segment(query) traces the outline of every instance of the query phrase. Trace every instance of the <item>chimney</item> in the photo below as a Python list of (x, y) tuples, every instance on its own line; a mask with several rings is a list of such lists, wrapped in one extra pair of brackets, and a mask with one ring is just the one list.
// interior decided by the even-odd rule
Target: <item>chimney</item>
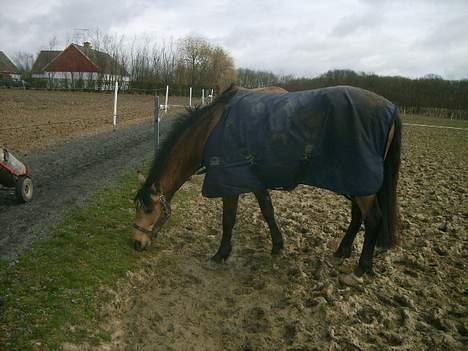
[(83, 43), (83, 47), (87, 49), (91, 49), (91, 43), (87, 41), (86, 41), (84, 42)]

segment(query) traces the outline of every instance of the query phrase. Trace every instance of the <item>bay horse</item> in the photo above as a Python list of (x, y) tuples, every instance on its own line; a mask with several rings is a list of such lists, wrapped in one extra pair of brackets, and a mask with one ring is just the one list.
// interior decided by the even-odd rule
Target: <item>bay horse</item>
[(206, 170), (202, 194), (208, 197), (223, 197), (222, 236), (219, 248), (211, 259), (218, 263), (228, 259), (232, 249), (231, 242), (232, 230), (235, 223), (240, 193), (253, 192), (270, 231), (273, 255), (280, 253), (284, 245), (283, 236), (276, 222), (269, 190), (293, 190), (299, 183), (328, 189), (345, 196), (351, 201), (351, 222), (334, 255), (343, 258), (350, 257), (354, 241), (363, 221), (365, 228), (363, 248), (353, 274), (359, 277), (366, 273), (372, 274), (373, 253), (376, 245), (388, 250), (399, 242), (399, 210), (397, 202), (397, 186), (399, 173), (401, 144), (401, 123), (396, 106), (381, 96), (359, 88), (342, 86), (289, 93), (280, 89), (254, 91), (231, 86), (209, 105), (187, 112), (176, 121), (155, 157), (147, 178), (140, 174), (139, 178), (142, 185), (135, 197), (136, 217), (131, 236), (136, 250), (144, 250), (171, 215), (171, 198), (183, 184), (204, 166)]

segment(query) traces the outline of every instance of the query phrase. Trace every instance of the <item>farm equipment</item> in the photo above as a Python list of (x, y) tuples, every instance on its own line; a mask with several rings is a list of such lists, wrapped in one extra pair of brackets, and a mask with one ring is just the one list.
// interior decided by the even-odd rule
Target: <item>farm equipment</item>
[(29, 168), (10, 153), (7, 149), (0, 147), (0, 188), (4, 187), (7, 188), (15, 188), (16, 196), (19, 201), (24, 203), (32, 200), (33, 192), (33, 185)]

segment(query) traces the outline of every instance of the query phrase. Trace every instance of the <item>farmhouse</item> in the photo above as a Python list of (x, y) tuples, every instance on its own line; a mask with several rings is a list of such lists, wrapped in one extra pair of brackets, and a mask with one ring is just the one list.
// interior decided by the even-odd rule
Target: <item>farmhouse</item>
[(88, 41), (81, 46), (76, 44), (70, 44), (64, 51), (56, 51), (44, 50), (40, 52), (32, 68), (32, 78), (50, 88), (85, 88), (105, 90), (112, 89), (116, 81), (118, 81), (122, 89), (128, 89), (129, 75), (123, 66), (113, 57), (106, 53), (93, 49)]
[(16, 66), (14, 64), (6, 55), (3, 51), (0, 51), (0, 79), (14, 79), (19, 80), (21, 77)]

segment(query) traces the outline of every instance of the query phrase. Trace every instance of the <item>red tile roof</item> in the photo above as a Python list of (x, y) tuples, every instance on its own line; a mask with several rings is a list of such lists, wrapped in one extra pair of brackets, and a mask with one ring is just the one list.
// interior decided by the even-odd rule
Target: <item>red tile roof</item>
[(33, 73), (41, 73), (45, 71), (56, 72), (98, 72), (102, 73), (122, 75), (124, 76), (128, 74), (124, 67), (108, 54), (97, 50), (95, 50), (88, 46), (83, 46), (72, 44), (62, 51), (41, 51), (33, 66)]

